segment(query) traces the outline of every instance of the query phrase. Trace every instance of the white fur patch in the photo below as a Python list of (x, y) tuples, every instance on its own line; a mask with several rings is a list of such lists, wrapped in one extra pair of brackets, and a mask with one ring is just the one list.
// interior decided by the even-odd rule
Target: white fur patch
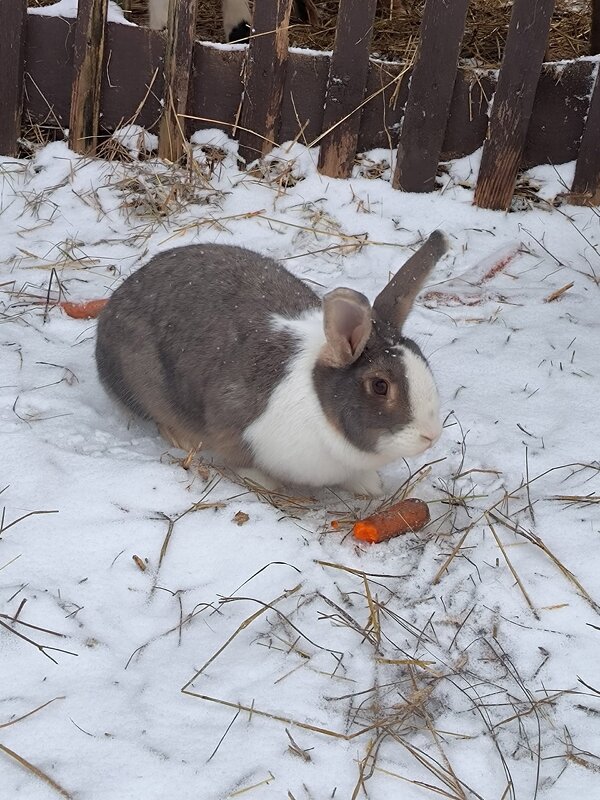
[(169, 0), (149, 0), (149, 28), (156, 30), (161, 30), (167, 26)]
[(250, 11), (248, 0), (222, 0), (222, 6), (223, 24), (226, 41), (231, 33), (240, 23), (245, 22), (251, 24), (252, 19), (252, 15)]
[(402, 348), (407, 370), (410, 403), (415, 419), (398, 434), (381, 436), (377, 453), (365, 452), (352, 445), (327, 419), (314, 388), (312, 373), (325, 342), (322, 309), (316, 309), (295, 320), (275, 316), (273, 323), (275, 329), (290, 331), (300, 342), (300, 350), (292, 361), (287, 375), (275, 390), (263, 414), (245, 430), (244, 438), (253, 451), (257, 466), (271, 475), (287, 482), (316, 486), (351, 484), (359, 476), (400, 458), (422, 452), (429, 445), (420, 435), (424, 432), (433, 438), (439, 436), (438, 397), (430, 371), (421, 359), (406, 348)]
[[(222, 7), (223, 25), (226, 39), (228, 40), (231, 31), (244, 21), (251, 23), (252, 16), (250, 10), (248, 0), (222, 0)], [(149, 10), (149, 27), (153, 29), (160, 30), (167, 26), (169, 0), (148, 0)]]
[(314, 387), (312, 373), (325, 340), (322, 311), (318, 308), (295, 320), (277, 317), (272, 321), (276, 329), (289, 331), (300, 341), (300, 350), (293, 360), (287, 375), (275, 390), (264, 413), (245, 430), (244, 437), (252, 449), (257, 465), (270, 474), (287, 482), (316, 486), (334, 485), (345, 483), (358, 473), (381, 466), (387, 461), (381, 455), (364, 452), (355, 447), (330, 424), (322, 408)]

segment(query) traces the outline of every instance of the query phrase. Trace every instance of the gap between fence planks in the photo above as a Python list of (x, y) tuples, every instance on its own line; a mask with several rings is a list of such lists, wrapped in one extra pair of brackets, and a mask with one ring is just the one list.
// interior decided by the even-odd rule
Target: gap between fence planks
[(485, 141), (475, 194), (475, 204), (481, 207), (499, 210), (508, 210), (512, 199), (518, 170), (521, 162), (537, 86), (541, 72), (555, 0), (514, 0), (507, 40), (489, 122), (488, 137)]
[(196, 25), (197, 4), (188, 0), (170, 0), (164, 68), (164, 106), (159, 128), (159, 157), (174, 162), (180, 159), (185, 150), (185, 139), (184, 134), (185, 120), (177, 115), (186, 114)]
[(246, 164), (267, 154), (274, 146), (278, 134), (288, 55), (288, 31), (292, 0), (261, 0), (254, 5), (253, 34), (248, 49), (239, 138), (239, 155)]
[(321, 144), (318, 166), (319, 172), (332, 178), (346, 178), (350, 177), (356, 153), (362, 114), (362, 109), (369, 68), (370, 48), (377, 0), (340, 0), (334, 47), (330, 65), (326, 94), (323, 124), (324, 137)]
[(571, 189), (571, 196), (570, 201), (579, 204), (600, 205), (600, 70), (597, 75), (578, 155), (573, 183)]
[(100, 94), (108, 0), (79, 0), (75, 31), (74, 54), (69, 129), (69, 146), (76, 152), (82, 154), (94, 154), (97, 144), (100, 113)]
[(416, 63), (411, 77), (409, 93), (404, 113), (398, 147), (398, 155), (392, 183), (394, 188), (412, 192), (431, 192), (435, 187), (435, 180), (451, 105), (461, 44), (463, 38), (469, 0), (455, 0), (451, 3), (441, 3), (437, 0), (427, 0), (420, 29), (420, 43)]
[(0, 95), (2, 106), (0, 117), (0, 155), (15, 157), (18, 153), (18, 140), (20, 136), (23, 104), (23, 85), (27, 12), (27, 0), (0, 0)]

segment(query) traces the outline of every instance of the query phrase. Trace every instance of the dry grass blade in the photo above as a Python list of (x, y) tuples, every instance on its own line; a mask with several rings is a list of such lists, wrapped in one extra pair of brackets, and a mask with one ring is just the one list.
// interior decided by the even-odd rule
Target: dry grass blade
[(600, 504), (600, 497), (594, 491), (588, 495), (558, 495), (547, 498), (549, 500), (562, 502), (566, 505), (574, 505), (582, 508), (591, 505)]
[[(78, 656), (77, 653), (60, 648), (47, 645), (41, 645), (8, 625), (0, 619), (0, 626), (19, 638), (33, 646), (47, 658), (57, 665), (58, 662), (47, 651), (52, 651), (74, 656)], [(63, 636), (65, 635), (50, 631), (45, 631), (57, 636)], [(23, 625), (28, 625), (18, 620), (14, 620)], [(0, 615), (1, 616), (6, 617), (6, 615)], [(34, 626), (27, 626), (30, 627), (36, 627)]]
[(488, 515), (486, 514), (487, 521), (490, 529), (503, 556), (519, 588), (531, 610), (537, 620), (540, 619), (539, 614), (529, 596), (518, 574), (509, 558), (507, 553)]
[(3, 508), (2, 514), (0, 520), (0, 535), (4, 534), (8, 530), (25, 519), (35, 515), (39, 515), (59, 513), (58, 510), (42, 510), (29, 512), (21, 516), (9, 523), (5, 525), (5, 508)]
[(565, 578), (575, 586), (581, 596), (586, 600), (596, 613), (600, 614), (600, 605), (594, 600), (574, 574), (561, 562), (540, 538), (536, 535), (517, 524), (513, 524), (498, 513), (490, 510), (489, 515), (501, 524), (514, 532), (539, 548), (558, 568)]
[(44, 772), (24, 758), (6, 746), (0, 743), (0, 750), (5, 753), (16, 761), (38, 778), (43, 781), (62, 796), (69, 800), (73, 800), (73, 795), (66, 790)]
[(393, 777), (415, 786), (425, 789), (448, 800), (462, 800), (462, 798), (453, 793), (451, 793), (446, 790), (419, 780), (411, 779), (381, 767), (376, 766), (374, 770), (389, 777)]
[(233, 702), (199, 693), (184, 687), (181, 691), (186, 694), (200, 699), (234, 709), (247, 712), (250, 717), (255, 715), (270, 719), (330, 737), (346, 741), (350, 741), (367, 733), (376, 729), (381, 726), (381, 721), (363, 728), (350, 734), (343, 733), (281, 715), (276, 714), (258, 709), (254, 704), (250, 705), (245, 705), (237, 702)]
[(5, 723), (0, 723), (0, 729), (8, 727), (13, 725), (33, 715), (51, 704), (55, 701), (65, 699), (65, 696), (58, 696), (47, 702), (41, 705), (21, 716), (9, 721)]
[[(236, 637), (259, 617), (267, 611), (274, 608), (277, 603), (296, 593), (301, 588), (302, 584), (298, 584), (291, 589), (284, 592), (268, 604), (264, 604), (254, 613), (245, 619), (218, 650), (214, 653), (181, 689), (182, 693), (193, 694), (189, 691), (189, 687), (207, 668), (231, 643)], [(229, 600), (242, 600), (248, 598), (229, 598)]]
[(265, 785), (269, 785), (275, 778), (273, 774), (269, 770), (269, 776), (263, 780), (251, 785), (235, 791), (227, 796), (230, 798), (238, 797), (248, 792)]
[(474, 526), (472, 523), (465, 531), (434, 577), (432, 581), (432, 585), (437, 584), (448, 567), (454, 559), (460, 550)]

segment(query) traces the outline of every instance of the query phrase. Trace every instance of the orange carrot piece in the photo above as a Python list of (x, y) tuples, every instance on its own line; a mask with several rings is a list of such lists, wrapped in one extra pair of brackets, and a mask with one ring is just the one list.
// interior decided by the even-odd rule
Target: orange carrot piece
[(80, 319), (91, 319), (96, 318), (107, 303), (109, 299), (99, 299), (78, 303), (66, 301), (61, 301), (60, 306), (69, 317)]
[(429, 509), (426, 503), (417, 499), (405, 499), (380, 512), (358, 521), (354, 524), (353, 533), (356, 538), (371, 543), (378, 543), (404, 533), (417, 531), (424, 527), (430, 519)]

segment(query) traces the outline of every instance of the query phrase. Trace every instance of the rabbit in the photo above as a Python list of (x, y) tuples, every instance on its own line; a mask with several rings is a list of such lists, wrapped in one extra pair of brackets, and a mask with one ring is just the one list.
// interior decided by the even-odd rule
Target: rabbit
[(155, 421), (164, 439), (185, 451), (207, 448), (240, 475), (271, 489), (283, 484), (313, 487), (340, 486), (356, 494), (381, 496), (382, 484), (377, 469), (398, 459), (418, 455), (437, 442), (441, 432), (438, 394), (431, 370), (419, 347), (402, 333), (403, 324), (424, 281), (448, 247), (447, 236), (436, 230), (379, 294), (371, 306), (366, 296), (350, 288), (336, 288), (322, 297), (272, 259), (240, 247), (217, 244), (188, 245), (160, 253), (121, 283), (99, 315), (95, 353), (99, 377), (106, 390), (138, 416)]
[[(223, 23), (226, 42), (247, 42), (251, 32), (252, 15), (248, 0), (221, 0)], [(167, 27), (169, 0), (148, 0), (149, 14), (149, 28), (159, 30)], [(295, 0), (294, 5), (297, 17), (304, 23), (309, 22), (314, 25), (318, 23), (318, 13), (312, 0)]]

